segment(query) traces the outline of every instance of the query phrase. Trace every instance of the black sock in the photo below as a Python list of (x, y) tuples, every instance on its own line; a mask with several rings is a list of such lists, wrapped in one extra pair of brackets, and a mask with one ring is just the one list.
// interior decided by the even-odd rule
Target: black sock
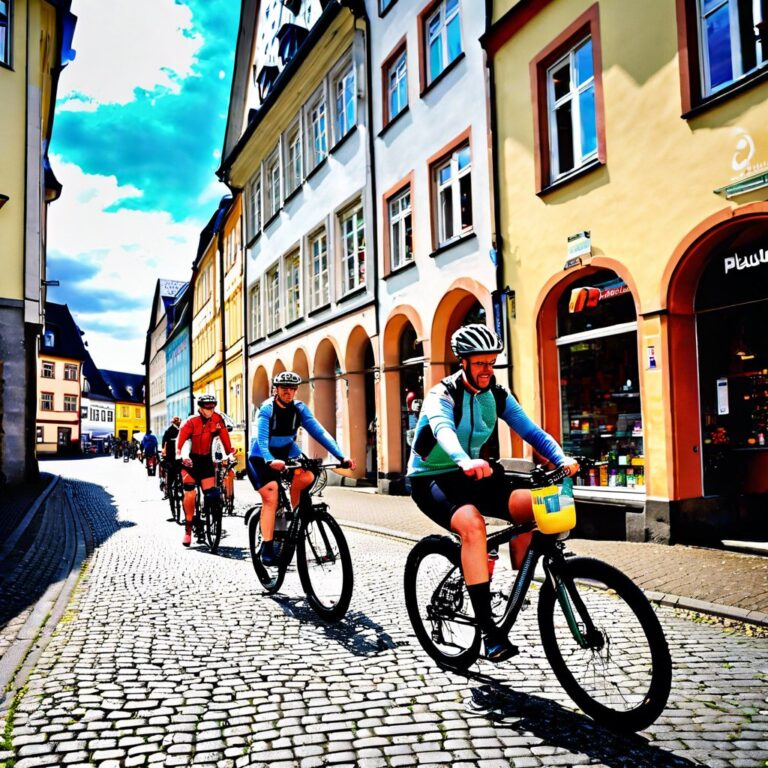
[(490, 582), (486, 581), (478, 584), (471, 585), (467, 585), (467, 589), (478, 624), (481, 630), (485, 633), (496, 631), (496, 626), (492, 617), (490, 601)]

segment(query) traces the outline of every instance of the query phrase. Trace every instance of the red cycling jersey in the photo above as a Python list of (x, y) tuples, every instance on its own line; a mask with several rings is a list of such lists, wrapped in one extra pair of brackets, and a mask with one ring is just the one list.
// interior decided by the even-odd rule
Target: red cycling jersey
[(190, 454), (210, 455), (213, 439), (218, 436), (221, 440), (225, 450), (230, 455), (233, 451), (228, 431), (220, 414), (214, 412), (208, 420), (199, 415), (189, 417), (181, 427), (177, 440), (177, 457), (181, 458), (182, 448), (188, 439), (190, 440)]

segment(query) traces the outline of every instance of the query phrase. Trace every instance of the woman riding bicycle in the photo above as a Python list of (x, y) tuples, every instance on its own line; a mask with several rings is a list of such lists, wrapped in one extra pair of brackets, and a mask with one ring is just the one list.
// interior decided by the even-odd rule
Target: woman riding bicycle
[[(462, 570), (477, 621), (482, 632), (487, 659), (498, 663), (517, 653), (517, 649), (499, 630), (492, 619), (485, 522), (482, 515), (522, 523), (533, 519), (532, 497), (529, 490), (514, 488), (498, 464), (491, 464), (481, 457), (481, 451), (495, 434), (498, 419), (503, 420), (541, 455), (557, 466), (564, 465), (572, 476), (580, 468), (575, 460), (566, 458), (556, 441), (529, 418), (509, 391), (494, 381), (493, 370), (497, 354), (503, 350), (503, 343), (496, 333), (482, 324), (460, 327), (451, 337), (451, 348), (462, 368), (431, 389), (424, 400), (416, 427), (407, 473), (411, 481), (412, 497), (419, 508), (437, 524), (458, 534), (461, 540)], [(517, 536), (510, 544), (513, 566), (519, 568), (532, 534)]]
[[(296, 439), (299, 427), (305, 428), (309, 434), (342, 463), (354, 470), (355, 462), (350, 459), (345, 459), (342, 451), (333, 438), (315, 418), (306, 404), (294, 398), (303, 379), (293, 371), (283, 371), (275, 376), (272, 383), (276, 394), (260, 406), (257, 421), (257, 436), (252, 442), (246, 466), (248, 476), (253, 486), (262, 497), (261, 528), (263, 544), (261, 552), (262, 562), (266, 565), (273, 565), (276, 559), (273, 545), (275, 516), (278, 500), (278, 484), (287, 460), (301, 456), (301, 451)], [(310, 486), (315, 479), (312, 471), (296, 469), (291, 482), (291, 506), (297, 507), (302, 490)]]

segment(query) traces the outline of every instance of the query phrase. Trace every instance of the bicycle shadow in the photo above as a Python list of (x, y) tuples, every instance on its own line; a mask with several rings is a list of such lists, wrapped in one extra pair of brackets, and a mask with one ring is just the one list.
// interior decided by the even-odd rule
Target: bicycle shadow
[(331, 623), (323, 621), (306, 602), (305, 597), (288, 597), (278, 594), (268, 596), (281, 607), (286, 616), (296, 619), (303, 624), (310, 624), (323, 631), (327, 639), (337, 643), (355, 656), (370, 657), (392, 650), (404, 644), (393, 639), (383, 626), (374, 621), (367, 615), (358, 611), (350, 611), (339, 622)]
[(638, 734), (616, 732), (595, 722), (586, 716), (567, 709), (554, 701), (528, 693), (519, 692), (498, 681), (479, 672), (447, 670), (481, 683), (478, 687), (470, 688), (470, 698), (466, 702), (466, 711), (502, 724), (509, 722), (509, 726), (517, 731), (530, 733), (541, 740), (543, 746), (551, 746), (586, 755), (596, 762), (612, 768), (623, 768), (630, 765), (634, 768), (688, 768), (699, 764), (649, 743), (647, 738)]

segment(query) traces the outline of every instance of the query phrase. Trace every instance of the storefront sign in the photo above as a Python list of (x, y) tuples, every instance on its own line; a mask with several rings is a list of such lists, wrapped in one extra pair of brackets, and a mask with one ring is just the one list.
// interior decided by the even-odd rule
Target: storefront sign
[(587, 257), (591, 257), (592, 253), (591, 248), (591, 233), (588, 231), (583, 231), (568, 237), (567, 256), (568, 260), (566, 264), (572, 260)]
[(655, 345), (649, 345), (646, 347), (647, 365), (647, 369), (652, 370), (657, 368), (657, 364), (656, 351)]
[(726, 256), (723, 261), (724, 269), (726, 275), (733, 270), (740, 271), (751, 268), (760, 266), (762, 264), (768, 264), (768, 249), (760, 248), (749, 254), (742, 256), (735, 253), (731, 256)]
[(717, 403), (718, 415), (729, 415), (728, 389), (728, 378), (720, 378), (716, 380), (717, 392)]

